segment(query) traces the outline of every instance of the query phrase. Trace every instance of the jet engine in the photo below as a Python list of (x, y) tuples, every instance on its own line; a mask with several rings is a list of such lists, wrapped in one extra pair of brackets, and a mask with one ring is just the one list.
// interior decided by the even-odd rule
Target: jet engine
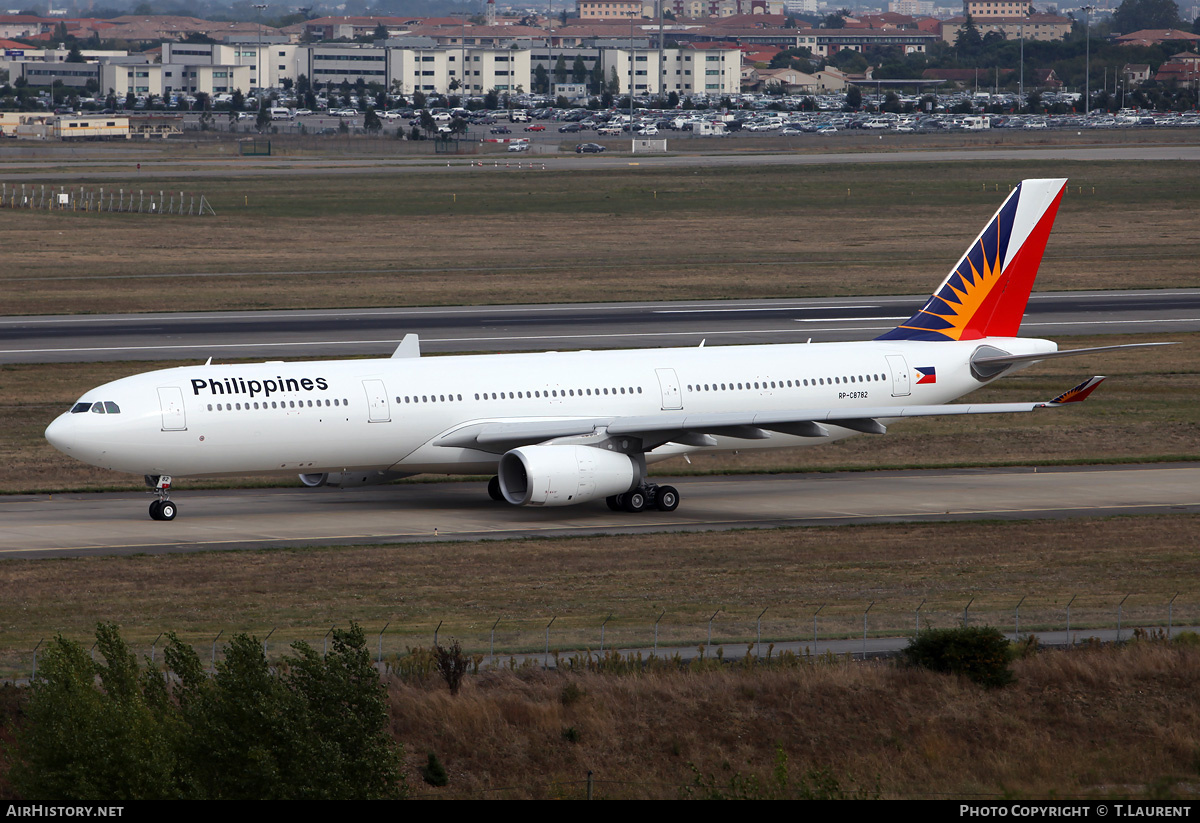
[(328, 486), (333, 487), (347, 487), (382, 484), (412, 475), (398, 472), (384, 471), (360, 471), (358, 472), (343, 472), (300, 474), (299, 478), (305, 487), (312, 487)]
[(525, 446), (509, 451), (499, 460), (498, 475), (502, 494), (509, 503), (516, 505), (555, 506), (573, 505), (627, 492), (638, 484), (640, 477), (639, 466), (627, 455), (589, 446), (571, 445)]

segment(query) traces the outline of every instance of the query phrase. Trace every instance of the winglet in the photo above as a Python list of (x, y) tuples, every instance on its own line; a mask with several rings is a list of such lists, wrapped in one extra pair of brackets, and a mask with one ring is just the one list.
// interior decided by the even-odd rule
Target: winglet
[(394, 358), (420, 358), (420, 348), (419, 337), (416, 333), (405, 335), (400, 342), (391, 357)]
[(1106, 378), (1105, 376), (1094, 376), (1073, 388), (1061, 394), (1053, 399), (1048, 405), (1054, 406), (1074, 402), (1081, 402), (1087, 398)]

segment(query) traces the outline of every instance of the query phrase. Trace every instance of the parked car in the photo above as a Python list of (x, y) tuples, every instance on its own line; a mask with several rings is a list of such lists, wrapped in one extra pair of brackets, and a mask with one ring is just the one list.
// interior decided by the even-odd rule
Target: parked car
[(498, 126), (490, 129), (490, 134), (511, 134), (511, 129), (503, 126)]
[(529, 150), (530, 144), (522, 140), (510, 143), (507, 148), (507, 152), (524, 152)]
[(607, 147), (596, 143), (584, 143), (576, 146), (575, 149), (576, 153), (601, 153), (607, 150)]
[(529, 132), (538, 132), (545, 131), (546, 126), (539, 124), (524, 127), (524, 131)]
[(569, 123), (558, 128), (559, 133), (577, 133), (582, 130), (578, 123)]

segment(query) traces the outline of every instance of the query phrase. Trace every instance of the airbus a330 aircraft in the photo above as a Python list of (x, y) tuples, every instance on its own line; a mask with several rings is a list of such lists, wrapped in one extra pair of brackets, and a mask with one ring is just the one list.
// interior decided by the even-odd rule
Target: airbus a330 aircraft
[(157, 494), (149, 513), (156, 520), (174, 520), (178, 508), (169, 498), (172, 477), (210, 477), (251, 473), (298, 473), (306, 486), (374, 484), (417, 473), (493, 474), (490, 496), (516, 505), (565, 506), (605, 499), (613, 510), (676, 509), (678, 490), (647, 480), (646, 464), (696, 452), (819, 445), (863, 433), (883, 434), (888, 422), (916, 416), (1030, 412), (1084, 399), (1103, 378), (1095, 377), (1049, 401), (1007, 404), (943, 405), (1011, 372), (1046, 359), (1120, 347), (1058, 352), (1055, 342), (1016, 337), (1066, 180), (1026, 180), (1015, 189), (924, 306), (900, 326), (872, 341), (420, 358), (417, 337), (408, 335), (389, 359), (188, 366), (127, 377), (89, 391), (47, 427), (46, 437), (59, 451), (103, 468), (144, 475)]

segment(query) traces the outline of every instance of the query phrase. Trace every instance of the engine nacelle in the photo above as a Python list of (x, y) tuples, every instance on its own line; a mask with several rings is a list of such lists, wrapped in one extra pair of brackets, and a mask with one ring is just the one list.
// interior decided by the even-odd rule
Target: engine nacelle
[(571, 445), (524, 446), (510, 451), (501, 457), (498, 469), (500, 487), (505, 499), (514, 505), (557, 506), (573, 505), (626, 492), (636, 486), (640, 478), (639, 466), (627, 455), (589, 446)]
[(303, 474), (299, 475), (301, 482), (308, 487), (328, 486), (333, 487), (348, 487), (383, 484), (412, 475), (398, 472), (382, 471), (360, 471), (358, 472), (342, 472)]

